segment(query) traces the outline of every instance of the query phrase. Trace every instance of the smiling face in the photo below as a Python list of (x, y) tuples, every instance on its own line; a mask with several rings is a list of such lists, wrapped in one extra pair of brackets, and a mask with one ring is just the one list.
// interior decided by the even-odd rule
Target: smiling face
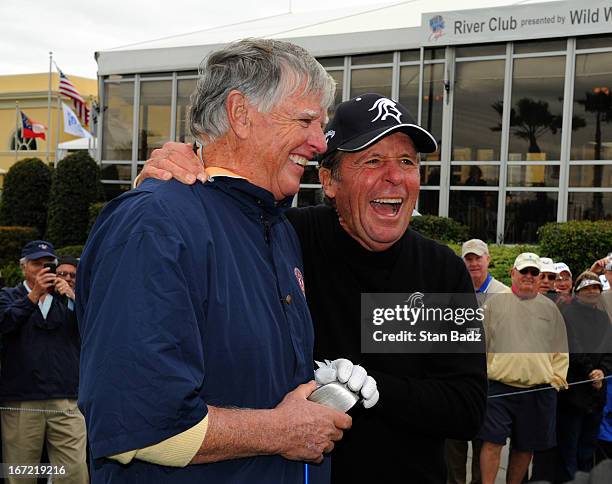
[(540, 277), (538, 268), (528, 267), (521, 270), (522, 272), (515, 268), (511, 269), (511, 278), (513, 286), (521, 297), (535, 297), (538, 292)]
[(251, 122), (251, 131), (249, 151), (257, 162), (256, 168), (249, 178), (253, 183), (272, 192), (276, 200), (281, 200), (298, 192), (301, 177), (308, 161), (313, 159), (317, 153), (322, 153), (327, 148), (322, 128), (327, 120), (327, 112), (322, 106), (322, 97), (318, 94), (297, 94), (285, 98), (269, 112), (259, 112), (252, 104), (249, 109), (249, 115)]
[(559, 275), (555, 281), (554, 286), (556, 291), (560, 293), (569, 294), (571, 293), (572, 284), (573, 284), (572, 278), (569, 272), (563, 271)]
[(592, 305), (596, 305), (599, 297), (601, 293), (601, 287), (598, 285), (591, 285), (584, 287), (576, 293), (576, 296), (579, 301), (585, 304)]
[(342, 158), (337, 176), (332, 178), (329, 168), (320, 168), (320, 176), (326, 196), (334, 200), (343, 228), (366, 249), (373, 251), (385, 250), (402, 237), (407, 229), (419, 193), (420, 181), (418, 155), (411, 139), (405, 133), (397, 132), (386, 137), (362, 151), (345, 153)]

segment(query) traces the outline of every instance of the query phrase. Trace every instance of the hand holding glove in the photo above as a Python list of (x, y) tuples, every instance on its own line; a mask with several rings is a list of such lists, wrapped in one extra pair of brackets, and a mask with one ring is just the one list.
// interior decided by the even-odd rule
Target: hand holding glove
[(347, 385), (348, 388), (355, 393), (360, 394), (363, 399), (362, 403), (365, 408), (371, 408), (378, 402), (379, 398), (376, 381), (370, 376), (362, 366), (353, 364), (350, 360), (342, 358), (333, 361), (325, 360), (324, 362), (314, 361), (319, 368), (315, 372), (315, 380), (317, 384), (324, 385), (336, 381)]

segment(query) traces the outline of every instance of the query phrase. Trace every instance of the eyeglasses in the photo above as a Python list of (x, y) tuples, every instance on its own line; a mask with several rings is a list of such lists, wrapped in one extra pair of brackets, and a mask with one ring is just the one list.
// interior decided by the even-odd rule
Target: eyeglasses
[(74, 272), (59, 271), (55, 274), (58, 276), (63, 277), (69, 277), (73, 279), (77, 278), (76, 277), (76, 273)]
[(573, 279), (570, 277), (562, 277), (564, 276), (557, 278), (557, 281), (570, 281)]
[(522, 275), (532, 274), (531, 275), (535, 277), (539, 276), (540, 272), (540, 270), (536, 268), (528, 267), (524, 268), (519, 271)]
[(548, 279), (550, 281), (555, 281), (557, 278), (556, 274), (546, 274), (548, 275), (542, 274), (542, 278), (544, 279)]

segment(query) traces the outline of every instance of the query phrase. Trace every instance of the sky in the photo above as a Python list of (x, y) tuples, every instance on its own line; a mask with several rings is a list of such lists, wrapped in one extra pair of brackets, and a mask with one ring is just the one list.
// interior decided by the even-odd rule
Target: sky
[(334, 0), (333, 5), (327, 0), (214, 0), (173, 0), (169, 1), (147, 0), (107, 0), (95, 2), (75, 0), (0, 0), (0, 75), (49, 72), (49, 51), (53, 51), (53, 57), (58, 66), (67, 74), (91, 78), (96, 78), (97, 68), (93, 52), (125, 45), (242, 21), (293, 11), (319, 10), (347, 6), (399, 3), (398, 0)]

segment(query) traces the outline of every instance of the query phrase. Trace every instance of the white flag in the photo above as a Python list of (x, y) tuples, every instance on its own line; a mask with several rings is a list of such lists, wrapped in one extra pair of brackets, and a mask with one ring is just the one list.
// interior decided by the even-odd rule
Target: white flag
[(91, 138), (92, 136), (81, 124), (79, 120), (71, 108), (64, 103), (62, 103), (63, 112), (64, 120), (64, 132), (76, 136), (80, 138)]

